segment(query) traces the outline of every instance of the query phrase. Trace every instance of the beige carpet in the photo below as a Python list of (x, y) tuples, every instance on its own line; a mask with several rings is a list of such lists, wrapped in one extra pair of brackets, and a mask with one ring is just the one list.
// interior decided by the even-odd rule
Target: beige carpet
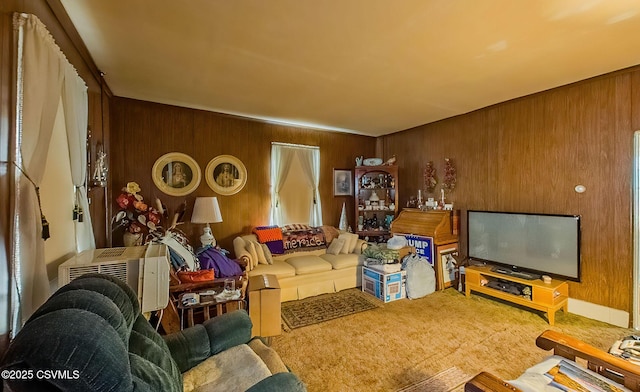
[(550, 354), (535, 346), (535, 339), (540, 333), (549, 328), (569, 334), (599, 348), (607, 350), (614, 341), (635, 332), (571, 314), (557, 313), (555, 327), (550, 327), (541, 313), (477, 295), (467, 298), (451, 288), (419, 299), (394, 301), (371, 310), (285, 332), (272, 340), (272, 347), (278, 351), (284, 361), (307, 385), (309, 391), (395, 391), (431, 377), (452, 367), (456, 367), (466, 374), (474, 375), (482, 371), (488, 371), (506, 379), (516, 378), (520, 373)]
[(456, 367), (452, 367), (422, 381), (417, 382), (399, 390), (396, 392), (448, 392), (462, 385), (467, 381), (473, 377), (465, 373)]
[(333, 294), (326, 294), (295, 301), (289, 301), (282, 304), (281, 309), (285, 330), (289, 330), (318, 323), (368, 310), (375, 309), (383, 304), (371, 295), (362, 292), (360, 289), (349, 289)]

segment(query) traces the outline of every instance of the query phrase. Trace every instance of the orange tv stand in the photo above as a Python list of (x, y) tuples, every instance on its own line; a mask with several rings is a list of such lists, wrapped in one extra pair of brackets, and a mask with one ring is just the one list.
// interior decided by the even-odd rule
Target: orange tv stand
[[(568, 283), (565, 281), (554, 279), (548, 284), (544, 283), (541, 279), (531, 280), (524, 279), (492, 271), (492, 266), (484, 265), (480, 266), (470, 266), (465, 268), (466, 279), (465, 288), (465, 293), (466, 297), (470, 297), (472, 291), (484, 294), (533, 309), (545, 312), (550, 325), (554, 325), (555, 312), (561, 309), (566, 313), (568, 310)], [(520, 295), (494, 287), (499, 285), (503, 282), (507, 284), (511, 283), (527, 291), (529, 295)], [(497, 284), (490, 285), (492, 282)]]

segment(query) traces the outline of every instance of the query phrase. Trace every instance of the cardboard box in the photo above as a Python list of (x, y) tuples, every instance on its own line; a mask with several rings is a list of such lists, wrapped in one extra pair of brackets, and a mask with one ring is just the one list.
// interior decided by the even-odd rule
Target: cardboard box
[(367, 267), (363, 267), (362, 271), (362, 291), (366, 292), (384, 301), (385, 303), (396, 300), (406, 298), (406, 271), (403, 271), (391, 273), (386, 273), (374, 270)]
[(262, 337), (276, 336), (281, 334), (281, 304), (280, 300), (281, 290), (276, 275), (265, 274), (250, 277), (248, 284), (248, 299), (249, 315), (253, 325), (252, 332), (252, 336), (264, 336)]

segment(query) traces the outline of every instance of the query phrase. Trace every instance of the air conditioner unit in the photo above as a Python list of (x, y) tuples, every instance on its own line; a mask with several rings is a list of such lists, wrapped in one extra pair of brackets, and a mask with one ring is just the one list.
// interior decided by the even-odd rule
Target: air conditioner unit
[(169, 253), (166, 245), (151, 244), (145, 246), (123, 247), (85, 250), (59, 265), (58, 280), (60, 287), (87, 273), (100, 273), (110, 275), (120, 279), (125, 282), (137, 292), (142, 312), (148, 312), (163, 309), (167, 306), (169, 298)]

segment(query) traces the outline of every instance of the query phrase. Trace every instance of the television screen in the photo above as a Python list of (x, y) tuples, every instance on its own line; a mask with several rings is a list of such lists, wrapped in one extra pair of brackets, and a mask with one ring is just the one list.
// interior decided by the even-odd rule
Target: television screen
[(559, 215), (501, 212), (481, 211), (469, 210), (467, 214), (468, 250), (468, 258), (506, 267), (511, 271), (527, 271), (580, 282), (580, 217), (572, 215)]

